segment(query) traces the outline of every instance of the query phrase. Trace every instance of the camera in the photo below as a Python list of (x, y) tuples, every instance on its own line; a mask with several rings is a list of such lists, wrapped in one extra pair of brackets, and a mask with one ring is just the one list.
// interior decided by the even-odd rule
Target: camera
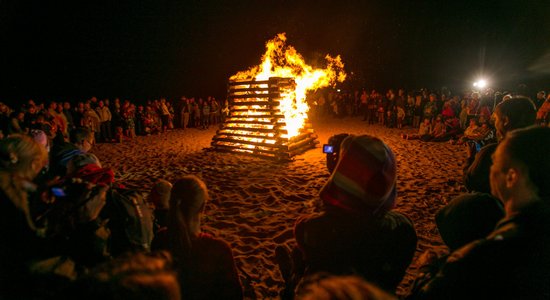
[(323, 144), (323, 151), (326, 155), (326, 160), (328, 172), (332, 173), (338, 161), (339, 157), (340, 148), (343, 140), (350, 135), (346, 133), (342, 133), (330, 137), (327, 144)]
[(72, 202), (75, 204), (79, 205), (81, 201), (85, 201), (98, 192), (101, 186), (76, 178), (72, 178), (56, 186), (50, 187), (49, 191), (50, 195), (59, 200)]
[(324, 144), (323, 147), (323, 153), (329, 154), (334, 153), (334, 146), (333, 146), (329, 144)]

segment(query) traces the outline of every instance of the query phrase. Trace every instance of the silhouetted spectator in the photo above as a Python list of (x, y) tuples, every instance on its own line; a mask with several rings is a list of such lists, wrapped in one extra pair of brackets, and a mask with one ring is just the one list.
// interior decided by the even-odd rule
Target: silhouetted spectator
[[(504, 101), (497, 105), (494, 115), (495, 121), (495, 127), (498, 141), (503, 139), (507, 132), (515, 129), (522, 128), (533, 125), (536, 117), (536, 112), (534, 104), (529, 98), (523, 97), (516, 97)], [(464, 184), (469, 191), (476, 191), (486, 193), (490, 193), (489, 176), (489, 171), (491, 164), (491, 156), (497, 147), (497, 143), (489, 143), (478, 151), (474, 148), (470, 147), (468, 156), (464, 170), (463, 178)]]
[(201, 231), (201, 218), (208, 196), (207, 189), (203, 181), (194, 176), (185, 176), (174, 183), (171, 193), (167, 231), (156, 236), (152, 248), (169, 250), (174, 256), (184, 299), (243, 299), (242, 289), (233, 257), (231, 247), (224, 241)]
[(504, 202), (506, 216), (487, 237), (468, 244), (451, 254), (440, 272), (421, 289), (413, 298), (418, 299), (547, 299), (550, 295), (550, 221), (550, 157), (547, 152), (550, 147), (550, 128), (532, 127), (509, 132), (494, 152), (490, 175), (490, 179), (492, 194)]

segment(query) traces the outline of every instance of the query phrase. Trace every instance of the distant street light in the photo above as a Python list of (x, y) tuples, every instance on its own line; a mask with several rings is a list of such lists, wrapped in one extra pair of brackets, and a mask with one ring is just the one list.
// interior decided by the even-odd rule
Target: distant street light
[(479, 89), (482, 89), (486, 87), (487, 85), (487, 84), (486, 80), (482, 79), (479, 80), (473, 83), (473, 86)]

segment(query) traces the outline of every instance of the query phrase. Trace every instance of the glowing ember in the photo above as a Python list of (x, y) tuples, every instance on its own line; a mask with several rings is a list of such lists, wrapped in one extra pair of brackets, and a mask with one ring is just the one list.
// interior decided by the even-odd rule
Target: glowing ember
[(266, 42), (266, 51), (262, 58), (262, 63), (258, 66), (253, 67), (247, 71), (240, 72), (232, 76), (229, 80), (254, 80), (258, 81), (267, 80), (271, 77), (275, 77), (294, 78), (296, 85), (295, 90), (281, 95), (283, 98), (280, 103), (279, 108), (285, 117), (287, 134), (287, 138), (291, 138), (300, 134), (300, 131), (304, 126), (309, 108), (306, 101), (306, 93), (327, 86), (333, 85), (337, 82), (343, 82), (346, 77), (340, 57), (333, 58), (328, 55), (324, 58), (328, 61), (326, 69), (316, 69), (306, 64), (302, 56), (291, 46), (285, 44), (286, 40), (285, 33), (280, 33), (272, 40)]

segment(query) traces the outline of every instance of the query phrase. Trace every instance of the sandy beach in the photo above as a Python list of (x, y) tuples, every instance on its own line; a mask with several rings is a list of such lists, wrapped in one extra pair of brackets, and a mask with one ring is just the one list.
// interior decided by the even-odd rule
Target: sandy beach
[[(317, 211), (318, 192), (329, 176), (321, 146), (333, 135), (339, 133), (368, 134), (380, 137), (393, 149), (398, 161), (398, 198), (396, 210), (405, 214), (413, 220), (419, 239), (415, 260), (424, 250), (431, 249), (439, 253), (447, 251), (439, 236), (433, 219), (435, 212), (455, 196), (464, 191), (461, 181), (461, 164), (465, 155), (464, 148), (446, 143), (426, 143), (416, 140), (401, 140), (400, 133), (414, 133), (413, 129), (390, 129), (377, 125), (368, 125), (359, 118), (329, 119), (322, 122), (316, 121), (312, 124), (319, 141), (318, 147), (295, 157), (292, 162), (279, 162), (237, 154), (215, 152), (210, 150), (210, 143), (218, 126), (211, 126), (208, 130), (188, 129), (176, 129), (165, 134), (139, 137), (121, 144), (97, 144), (92, 152), (98, 156), (104, 166), (109, 166), (115, 170), (116, 180), (132, 188), (148, 191), (156, 180), (162, 178), (173, 182), (181, 175), (194, 174), (202, 178), (208, 186), (211, 198), (207, 205), (203, 222), (204, 230), (224, 239), (231, 244), (245, 289), (245, 294), (248, 299), (278, 298), (278, 293), (282, 286), (282, 279), (274, 260), (274, 250), (277, 245), (294, 243), (292, 231), (294, 223), (299, 216)], [(398, 290), (398, 295), (402, 295), (408, 288), (416, 273), (417, 265), (413, 262)]]

